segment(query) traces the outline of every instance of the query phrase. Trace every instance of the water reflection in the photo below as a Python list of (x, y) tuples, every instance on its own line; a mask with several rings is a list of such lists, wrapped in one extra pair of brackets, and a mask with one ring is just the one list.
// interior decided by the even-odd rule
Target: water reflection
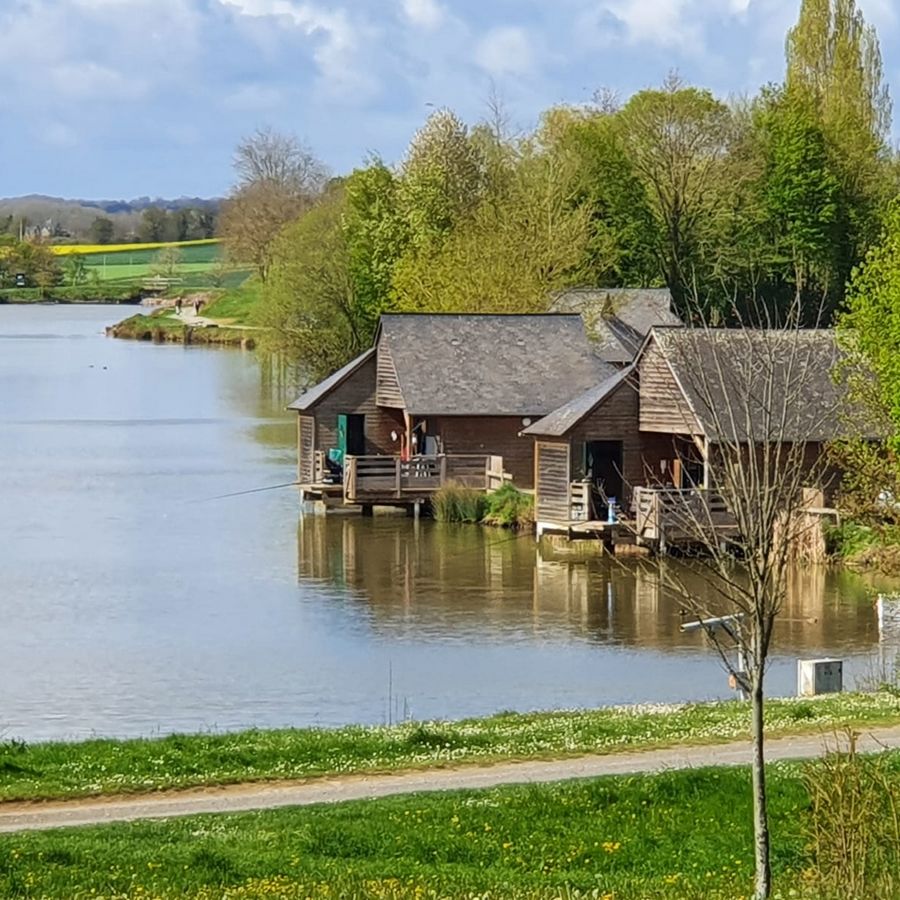
[[(675, 652), (704, 650), (702, 634), (680, 632), (682, 602), (665, 587), (658, 568), (645, 562), (578, 556), (542, 551), (530, 537), (467, 526), (452, 526), (391, 516), (370, 519), (341, 515), (303, 515), (298, 525), (298, 570), (301, 581), (310, 579), (347, 589), (349, 595), (369, 609), (380, 631), (407, 635), (476, 633), (480, 640), (520, 640), (573, 641)], [(869, 652), (878, 644), (877, 621), (871, 597), (880, 584), (822, 567), (803, 567), (791, 572), (789, 596), (775, 631), (775, 652), (785, 655), (857, 655)], [(687, 588), (698, 596), (709, 589), (703, 577), (677, 562), (667, 561)]]

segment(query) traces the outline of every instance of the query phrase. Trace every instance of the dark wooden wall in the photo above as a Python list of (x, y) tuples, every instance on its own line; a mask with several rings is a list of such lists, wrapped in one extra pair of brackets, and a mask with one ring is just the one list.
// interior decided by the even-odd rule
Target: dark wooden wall
[(401, 411), (381, 408), (375, 404), (376, 359), (372, 357), (320, 401), (310, 412), (316, 419), (315, 440), (316, 449), (325, 451), (337, 445), (337, 418), (339, 414), (361, 414), (365, 416), (366, 455), (399, 454), (401, 444), (390, 439), (391, 430), (401, 434), (405, 428)]
[(622, 499), (626, 504), (630, 501), (633, 486), (643, 484), (642, 443), (638, 420), (639, 413), (638, 409), (639, 401), (637, 390), (630, 383), (624, 382), (591, 413), (567, 433), (566, 437), (572, 445), (572, 480), (583, 477), (583, 448), (585, 443), (591, 441), (621, 441), (623, 446), (622, 460), (625, 495)]
[(486, 454), (502, 456), (505, 470), (513, 476), (514, 484), (520, 488), (529, 489), (533, 487), (534, 473), (533, 439), (518, 436), (523, 427), (521, 416), (500, 417), (477, 416), (469, 417), (447, 416), (428, 416), (427, 421), (428, 433), (439, 435), (442, 441), (444, 452), (448, 454)]

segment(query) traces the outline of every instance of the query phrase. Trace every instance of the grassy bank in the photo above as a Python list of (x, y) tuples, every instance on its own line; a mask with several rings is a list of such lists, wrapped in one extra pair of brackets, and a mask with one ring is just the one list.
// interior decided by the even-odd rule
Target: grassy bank
[(197, 326), (188, 325), (167, 314), (169, 310), (161, 310), (149, 315), (139, 314), (130, 317), (108, 329), (108, 335), (118, 338), (166, 343), (242, 346), (251, 349), (255, 346), (256, 338), (255, 332), (237, 327)]
[[(161, 307), (151, 313), (134, 315), (111, 327), (108, 333), (114, 337), (129, 339), (192, 344), (213, 344), (254, 347), (258, 335), (252, 325), (254, 314), (260, 295), (259, 285), (254, 279), (232, 289), (204, 292), (205, 304), (200, 312), (203, 317), (214, 320), (216, 324), (212, 326), (191, 326), (174, 316), (172, 307)], [(190, 296), (184, 302), (190, 307)]]
[[(678, 772), (470, 792), (414, 796), (246, 814), (210, 816), (0, 837), (0, 894), (10, 897), (109, 898), (285, 898), (480, 898), (592, 898), (608, 900), (643, 900), (647, 898), (749, 898), (752, 886), (751, 793), (749, 771), (737, 768)], [(769, 797), (776, 897), (823, 897), (810, 886), (812, 858), (808, 838), (809, 800), (798, 764), (770, 766)], [(899, 775), (900, 756), (890, 762)]]
[[(109, 740), (28, 745), (12, 742), (0, 745), (0, 800), (41, 799), (148, 791), (174, 788), (443, 766), (462, 763), (562, 757), (591, 753), (603, 753), (686, 744), (712, 744), (745, 737), (748, 733), (748, 706), (739, 702), (683, 705), (622, 707), (588, 711), (509, 714), (457, 722), (408, 723), (392, 727), (352, 727), (336, 729), (257, 730), (230, 734), (179, 735), (157, 739), (117, 741)], [(846, 725), (859, 727), (900, 722), (900, 697), (887, 693), (837, 695), (810, 700), (773, 700), (766, 709), (770, 735), (827, 732)]]

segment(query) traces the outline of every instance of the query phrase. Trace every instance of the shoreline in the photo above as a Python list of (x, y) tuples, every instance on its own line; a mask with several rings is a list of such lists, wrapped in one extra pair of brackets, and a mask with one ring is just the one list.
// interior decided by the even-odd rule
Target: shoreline
[[(348, 726), (333, 729), (317, 728), (252, 729), (240, 732), (184, 734), (122, 740), (97, 738), (76, 742), (28, 743), (11, 738), (0, 744), (0, 808), (4, 803), (112, 796), (264, 782), (278, 782), (444, 768), (462, 765), (569, 759), (586, 755), (610, 755), (679, 747), (715, 746), (749, 737), (749, 707), (738, 699), (686, 704), (650, 704), (564, 711), (513, 713), (456, 721), (407, 722), (390, 726)], [(767, 702), (767, 738), (818, 735), (824, 739), (846, 730), (900, 725), (900, 694), (884, 691), (875, 693), (836, 694), (810, 698), (773, 698)]]
[(255, 350), (257, 341), (253, 332), (238, 326), (231, 326), (223, 324), (193, 324), (177, 321), (171, 318), (148, 315), (140, 313), (106, 328), (106, 335), (113, 338), (161, 343), (174, 343), (186, 345), (206, 345), (229, 346), (247, 350)]

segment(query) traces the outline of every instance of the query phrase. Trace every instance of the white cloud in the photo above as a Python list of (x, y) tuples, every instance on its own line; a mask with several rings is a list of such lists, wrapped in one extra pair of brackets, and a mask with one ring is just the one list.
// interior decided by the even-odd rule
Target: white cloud
[(402, 0), (403, 11), (408, 19), (413, 25), (430, 30), (436, 29), (444, 21), (445, 11), (436, 0)]
[(616, 0), (605, 4), (607, 10), (625, 26), (629, 40), (636, 42), (647, 42), (667, 46), (677, 45), (686, 43), (697, 44), (698, 34), (695, 22), (689, 20), (687, 13), (690, 0)]
[(519, 27), (501, 27), (488, 32), (479, 42), (475, 51), (476, 63), (492, 75), (499, 77), (506, 75), (526, 75), (534, 69), (534, 50), (530, 39), (526, 31)]
[(257, 19), (270, 19), (296, 29), (316, 43), (312, 55), (321, 75), (320, 85), (328, 94), (363, 97), (372, 95), (377, 89), (377, 83), (359, 64), (365, 39), (371, 35), (371, 30), (351, 20), (346, 11), (339, 9), (333, 11), (314, 4), (292, 0), (220, 0), (224, 6), (237, 9), (240, 14)]

